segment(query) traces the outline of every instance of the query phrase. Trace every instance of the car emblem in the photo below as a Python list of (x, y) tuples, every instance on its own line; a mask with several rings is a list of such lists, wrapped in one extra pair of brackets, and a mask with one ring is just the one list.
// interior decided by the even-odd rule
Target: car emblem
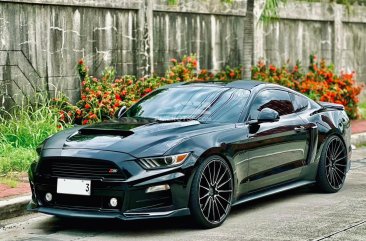
[(109, 169), (108, 173), (117, 173), (118, 171), (118, 169)]

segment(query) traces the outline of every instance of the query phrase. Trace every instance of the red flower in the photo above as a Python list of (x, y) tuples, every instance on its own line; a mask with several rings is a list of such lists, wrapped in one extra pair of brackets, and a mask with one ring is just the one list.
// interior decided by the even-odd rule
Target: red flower
[(234, 70), (233, 72), (232, 70), (229, 75), (231, 78), (234, 78), (235, 74)]
[(119, 94), (115, 94), (115, 98), (118, 100), (121, 100), (121, 98)]
[(88, 124), (88, 120), (84, 120), (82, 124), (84, 125)]
[(277, 69), (276, 68), (274, 65), (270, 65), (269, 68), (270, 71), (275, 72), (276, 72)]
[(83, 65), (84, 64), (84, 60), (82, 59), (79, 60), (79, 65)]
[(144, 90), (144, 94), (145, 92), (146, 94), (152, 92), (152, 89), (151, 88), (147, 88)]
[(90, 109), (92, 107), (88, 104), (88, 103), (84, 105), (86, 106), (83, 106), (87, 109)]

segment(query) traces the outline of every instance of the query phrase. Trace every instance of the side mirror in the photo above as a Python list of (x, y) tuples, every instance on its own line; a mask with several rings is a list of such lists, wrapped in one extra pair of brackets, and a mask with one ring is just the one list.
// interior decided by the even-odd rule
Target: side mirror
[(280, 118), (279, 113), (276, 111), (272, 109), (268, 108), (264, 108), (259, 112), (258, 117), (257, 119), (258, 123), (275, 122), (279, 120)]
[(256, 120), (251, 120), (247, 123), (251, 125), (254, 124), (267, 123), (271, 122), (275, 122), (279, 120), (280, 118), (279, 113), (276, 111), (272, 109), (268, 108), (265, 108), (260, 111)]
[(126, 110), (127, 109), (126, 106), (122, 106), (117, 113), (119, 113), (117, 115), (117, 119), (120, 119), (122, 117)]

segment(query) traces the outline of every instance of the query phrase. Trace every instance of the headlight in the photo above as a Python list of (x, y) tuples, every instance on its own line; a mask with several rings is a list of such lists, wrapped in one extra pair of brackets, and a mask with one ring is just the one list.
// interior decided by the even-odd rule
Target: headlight
[(189, 153), (183, 153), (185, 154), (180, 154), (168, 156), (161, 157), (143, 158), (138, 160), (142, 167), (146, 169), (153, 169), (166, 168), (175, 166), (180, 165), (186, 160), (189, 155)]

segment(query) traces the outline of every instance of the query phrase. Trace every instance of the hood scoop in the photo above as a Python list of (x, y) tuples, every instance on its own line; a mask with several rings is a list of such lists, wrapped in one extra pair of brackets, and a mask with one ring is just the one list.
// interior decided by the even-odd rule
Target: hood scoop
[(127, 130), (116, 129), (96, 128), (87, 127), (87, 128), (80, 129), (78, 132), (78, 134), (85, 135), (106, 135), (121, 136), (126, 137), (131, 135), (135, 133), (134, 132)]

